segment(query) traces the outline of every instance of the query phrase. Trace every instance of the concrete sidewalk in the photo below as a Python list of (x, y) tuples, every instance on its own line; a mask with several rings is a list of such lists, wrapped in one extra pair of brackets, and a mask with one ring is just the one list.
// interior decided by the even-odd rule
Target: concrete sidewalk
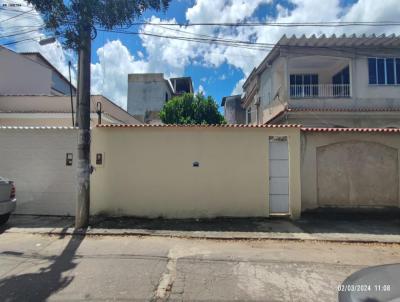
[[(115, 236), (154, 236), (184, 238), (193, 238), (227, 240), (296, 240), (301, 241), (310, 240), (315, 241), (381, 243), (393, 243), (400, 244), (400, 220), (397, 213), (382, 213), (378, 216), (375, 212), (372, 218), (369, 214), (341, 213), (322, 212), (303, 215), (302, 219), (295, 221), (283, 219), (251, 218), (186, 219), (177, 220), (132, 218), (112, 218), (92, 217), (91, 222), (91, 227), (85, 231), (86, 235), (98, 236), (102, 235)], [(13, 215), (8, 223), (1, 229), (0, 233), (25, 233), (59, 235), (68, 235), (76, 233), (73, 227), (74, 221), (72, 217)]]

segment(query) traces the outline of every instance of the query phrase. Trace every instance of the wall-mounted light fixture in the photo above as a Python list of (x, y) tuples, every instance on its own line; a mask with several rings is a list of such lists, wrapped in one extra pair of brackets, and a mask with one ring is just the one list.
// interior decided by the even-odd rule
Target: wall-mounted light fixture
[(96, 156), (96, 165), (103, 165), (103, 154), (101, 153), (97, 153)]
[(66, 153), (66, 166), (72, 166), (73, 160), (73, 153)]

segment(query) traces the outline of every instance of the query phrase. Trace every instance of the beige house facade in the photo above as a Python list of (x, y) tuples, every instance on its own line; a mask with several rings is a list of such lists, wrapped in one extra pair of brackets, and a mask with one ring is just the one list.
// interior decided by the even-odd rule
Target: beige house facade
[(290, 37), (283, 36), (258, 67), (254, 69), (243, 85), (242, 108), (246, 114), (246, 124), (301, 124), (308, 127), (399, 127), (400, 101), (400, 37), (394, 35), (388, 36), (335, 36), (327, 37), (323, 35), (318, 37), (314, 36)]

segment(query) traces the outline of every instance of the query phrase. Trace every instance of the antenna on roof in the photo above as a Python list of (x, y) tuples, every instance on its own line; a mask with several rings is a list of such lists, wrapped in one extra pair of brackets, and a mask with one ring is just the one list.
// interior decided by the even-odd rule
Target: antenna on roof
[(101, 120), (102, 108), (102, 104), (101, 102), (97, 102), (96, 107), (97, 111), (96, 111), (98, 115), (98, 124), (100, 125), (102, 121)]
[(74, 115), (73, 98), (73, 92), (71, 78), (71, 61), (68, 61), (69, 73), (69, 80), (70, 94), (71, 106), (72, 122), (72, 127), (76, 126), (75, 125), (74, 119)]

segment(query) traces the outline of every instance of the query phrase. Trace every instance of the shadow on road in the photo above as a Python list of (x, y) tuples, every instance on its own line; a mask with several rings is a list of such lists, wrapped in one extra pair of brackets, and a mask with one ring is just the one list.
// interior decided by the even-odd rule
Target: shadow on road
[(52, 258), (54, 262), (47, 267), (43, 268), (37, 273), (30, 273), (10, 276), (4, 279), (0, 280), (0, 293), (1, 301), (5, 302), (28, 301), (45, 301), (53, 294), (68, 286), (72, 281), (74, 277), (68, 276), (63, 276), (64, 273), (75, 268), (77, 264), (74, 261), (76, 252), (85, 237), (85, 232), (81, 232), (72, 236), (71, 237), (67, 245), (59, 256)]

